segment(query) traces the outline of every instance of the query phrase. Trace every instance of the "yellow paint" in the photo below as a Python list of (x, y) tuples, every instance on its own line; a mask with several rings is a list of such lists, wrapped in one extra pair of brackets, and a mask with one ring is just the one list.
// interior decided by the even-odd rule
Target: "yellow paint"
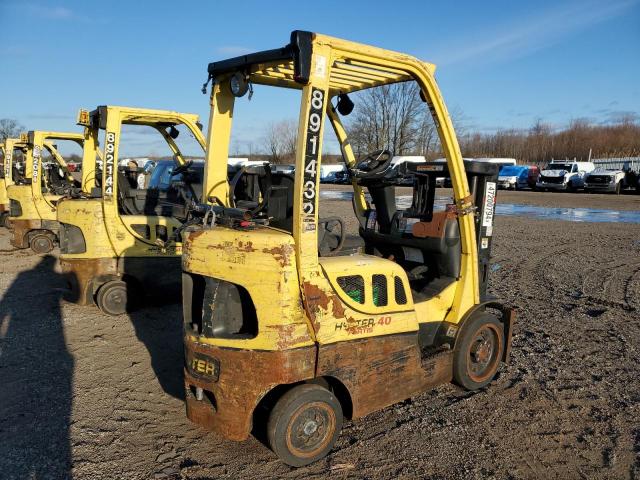
[[(101, 198), (81, 198), (65, 199), (58, 204), (58, 222), (78, 226), (85, 237), (86, 249), (85, 253), (60, 253), (61, 260), (84, 259), (115, 259), (123, 257), (179, 257), (183, 251), (180, 243), (166, 246), (157, 237), (157, 226), (165, 227), (170, 238), (181, 223), (173, 217), (145, 215), (122, 215), (118, 208), (118, 182), (117, 167), (122, 129), (122, 125), (144, 125), (157, 130), (167, 143), (179, 165), (187, 162), (178, 146), (166, 131), (167, 125), (184, 125), (204, 150), (205, 140), (198, 123), (199, 117), (194, 114), (171, 111), (117, 106), (103, 106), (92, 112), (81, 110), (78, 115), (78, 122), (85, 126), (85, 143), (96, 146), (92, 149), (87, 148), (83, 160), (83, 186), (88, 190), (95, 185), (96, 165), (99, 158), (103, 163), (101, 182)], [(97, 145), (101, 120), (106, 127), (104, 133), (105, 145)], [(148, 239), (134, 230), (138, 224), (148, 228), (150, 234)], [(109, 165), (112, 169), (109, 175)]]
[[(213, 339), (189, 334), (186, 340), (222, 346), (275, 350), (302, 346), (314, 341), (321, 344), (403, 332), (417, 332), (420, 323), (446, 321), (456, 324), (479, 301), (478, 264), (473, 215), (463, 212), (459, 217), (462, 256), (460, 278), (438, 295), (425, 301), (413, 302), (406, 272), (394, 261), (367, 255), (319, 258), (317, 241), (318, 219), (318, 193), (324, 123), (328, 119), (340, 143), (345, 162), (352, 167), (356, 161), (345, 130), (330, 104), (336, 95), (382, 85), (411, 80), (417, 82), (428, 101), (424, 108), (431, 108), (451, 176), (456, 204), (463, 210), (469, 206), (469, 191), (463, 161), (452, 124), (434, 77), (435, 66), (407, 55), (314, 33), (312, 46), (310, 82), (303, 84), (295, 82), (293, 60), (282, 60), (251, 65), (246, 72), (253, 83), (300, 90), (301, 95), (296, 153), (293, 231), (289, 233), (265, 227), (247, 231), (234, 230), (219, 226), (192, 234), (184, 245), (183, 266), (186, 272), (221, 279), (243, 286), (248, 290), (256, 307), (260, 331), (255, 339)], [(227, 191), (219, 184), (222, 180), (219, 167), (228, 154), (234, 99), (228, 88), (229, 73), (215, 78), (211, 96), (210, 126), (206, 160), (207, 189), (211, 192), (219, 188), (219, 198), (224, 204)], [(313, 103), (320, 101), (316, 91), (322, 92), (322, 119), (319, 125), (317, 144), (318, 162), (305, 177), (307, 134), (312, 125)], [(340, 288), (338, 277), (359, 274), (364, 280), (364, 303), (357, 302)], [(386, 280), (389, 292), (386, 305), (374, 302), (373, 275), (382, 275)], [(362, 225), (367, 204), (362, 188), (354, 183), (355, 213)], [(400, 304), (395, 301), (394, 288), (396, 276), (406, 288), (407, 304)], [(285, 266), (266, 253), (286, 248), (292, 251)], [(254, 250), (241, 250), (249, 241)], [(312, 189), (308, 182), (314, 178)]]
[[(73, 180), (64, 159), (58, 152), (54, 144), (55, 140), (67, 140), (75, 142), (84, 149), (83, 142), (84, 138), (83, 134), (63, 132), (41, 131), (31, 131), (27, 134), (21, 134), (21, 142), (13, 142), (13, 148), (22, 148), (25, 154), (25, 179), (30, 180), (30, 184), (13, 184), (7, 187), (7, 197), (21, 203), (22, 215), (15, 217), (10, 216), (9, 220), (56, 221), (56, 203), (61, 196), (42, 192), (43, 176), (42, 150), (46, 149), (57, 164), (63, 171), (68, 180)], [(8, 149), (13, 139), (8, 139), (4, 148)], [(15, 163), (15, 158), (6, 164), (5, 173), (9, 163)]]
[(0, 151), (2, 154), (0, 158), (0, 171), (3, 173), (0, 176), (0, 205), (4, 205), (7, 210), (9, 207), (8, 187), (14, 184), (13, 179), (13, 174), (14, 150), (21, 150), (26, 152), (26, 144), (27, 143), (15, 138), (7, 138), (4, 143), (0, 143)]

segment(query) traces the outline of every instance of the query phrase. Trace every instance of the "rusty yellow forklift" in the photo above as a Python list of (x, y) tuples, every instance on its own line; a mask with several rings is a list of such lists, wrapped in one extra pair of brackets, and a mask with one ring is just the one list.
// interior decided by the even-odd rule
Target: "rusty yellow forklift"
[[(10, 214), (8, 218), (12, 229), (12, 245), (18, 248), (30, 248), (36, 253), (49, 253), (57, 244), (58, 224), (56, 217), (56, 206), (61, 197), (81, 186), (70, 173), (64, 159), (57, 149), (55, 142), (64, 141), (75, 143), (84, 149), (84, 134), (76, 133), (41, 131), (36, 130), (20, 137), (26, 144), (26, 159), (23, 171), (18, 174), (14, 184), (7, 188), (10, 204)], [(48, 158), (42, 158), (45, 150), (48, 154)]]
[[(19, 138), (7, 138), (4, 143), (0, 143), (0, 227), (4, 226), (8, 226), (7, 219), (10, 212), (10, 203), (8, 195), (7, 188), (14, 184), (14, 170), (13, 166), (14, 158), (17, 162), (19, 156), (22, 161), (26, 155), (26, 141), (23, 141)], [(23, 138), (26, 140), (26, 133)]]
[[(192, 177), (192, 161), (183, 154), (176, 140), (180, 134), (191, 135), (203, 156), (204, 141), (197, 115), (170, 111), (114, 106), (101, 106), (92, 111), (81, 110), (77, 122), (86, 128), (88, 137), (97, 144), (101, 137), (103, 165), (94, 158), (83, 163), (83, 175), (87, 175), (85, 189), (62, 200), (58, 205), (58, 220), (60, 224), (60, 264), (69, 281), (70, 291), (66, 299), (82, 305), (95, 303), (105, 314), (118, 315), (133, 308), (146, 292), (161, 296), (180, 292), (181, 248), (179, 233), (186, 218), (187, 204), (201, 195)], [(118, 166), (123, 138), (123, 126), (145, 130), (163, 137), (177, 165), (170, 173), (174, 177), (181, 176), (182, 180), (171, 183), (174, 188), (165, 191), (139, 188), (136, 178), (140, 171), (140, 166)]]
[[(0, 227), (5, 226), (5, 220), (8, 215), (9, 211), (9, 201), (6, 190), (7, 182), (5, 176), (5, 162), (7, 156), (5, 152), (5, 144), (3, 141), (0, 145)], [(11, 158), (11, 153), (8, 157)]]
[[(192, 422), (237, 441), (262, 430), (270, 447), (284, 463), (300, 467), (327, 456), (338, 436), (344, 418), (357, 418), (450, 381), (472, 391), (488, 385), (509, 355), (514, 312), (486, 294), (495, 202), (497, 170), (493, 165), (463, 161), (452, 124), (434, 78), (435, 66), (407, 55), (308, 32), (294, 31), (287, 46), (212, 63), (207, 67), (212, 88), (204, 189), (207, 203), (202, 221), (186, 229), (183, 246), (183, 287), (186, 411)], [(220, 163), (226, 161), (235, 100), (259, 85), (298, 90), (300, 106), (294, 181), (263, 190), (267, 206), (256, 213), (249, 203), (238, 204), (221, 174)], [(391, 85), (401, 82), (415, 82), (437, 128), (447, 163), (412, 164), (399, 174), (390, 168), (393, 152), (380, 150), (356, 161), (341, 119), (354, 108), (350, 94), (369, 88)], [(324, 125), (327, 119), (336, 135), (353, 185), (354, 211), (365, 253), (341, 251), (345, 230), (319, 217), (319, 181)], [(414, 175), (412, 205), (405, 209), (397, 208), (393, 175)], [(451, 176), (454, 200), (443, 212), (434, 207), (435, 177)]]

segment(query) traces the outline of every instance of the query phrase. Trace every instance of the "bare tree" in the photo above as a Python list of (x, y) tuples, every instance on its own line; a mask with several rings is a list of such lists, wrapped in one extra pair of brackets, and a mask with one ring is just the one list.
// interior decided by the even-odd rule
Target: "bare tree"
[(21, 132), (25, 129), (18, 121), (11, 119), (0, 119), (0, 142), (4, 142), (7, 138), (11, 138), (18, 137)]
[(271, 162), (275, 164), (290, 163), (294, 162), (297, 142), (297, 123), (292, 120), (282, 120), (284, 121), (274, 122), (269, 124), (266, 129), (266, 133), (264, 137), (264, 148)]
[(428, 131), (427, 122), (430, 118), (425, 104), (420, 100), (418, 85), (414, 82), (403, 82), (367, 89), (354, 96), (355, 107), (354, 118), (346, 124), (354, 153), (359, 156), (368, 152), (381, 149), (388, 149), (397, 155), (405, 155), (432, 146), (433, 134)]

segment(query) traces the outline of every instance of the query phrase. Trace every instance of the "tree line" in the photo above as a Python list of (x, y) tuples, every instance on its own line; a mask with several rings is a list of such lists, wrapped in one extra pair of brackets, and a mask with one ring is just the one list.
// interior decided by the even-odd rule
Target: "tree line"
[[(585, 119), (576, 119), (563, 128), (557, 128), (539, 119), (528, 129), (502, 129), (489, 133), (468, 131), (464, 124), (464, 117), (460, 109), (452, 109), (450, 115), (455, 126), (462, 155), (469, 158), (494, 157), (514, 158), (520, 163), (544, 165), (552, 159), (575, 159), (585, 161), (589, 158), (603, 158), (640, 156), (640, 125), (637, 115), (631, 114), (624, 115), (606, 124), (597, 124)], [(343, 119), (356, 158), (378, 149), (389, 149), (396, 155), (418, 155), (433, 159), (443, 156), (437, 132), (432, 117), (421, 98), (417, 84), (409, 82), (383, 86), (362, 91), (351, 95), (356, 106), (351, 115)], [(273, 123), (268, 126), (262, 149), (268, 159), (276, 163), (293, 163), (295, 152), (297, 124), (294, 120)]]
[[(575, 159), (626, 157), (640, 156), (640, 124), (638, 114), (625, 114), (606, 124), (597, 124), (585, 119), (574, 120), (564, 128), (556, 128), (538, 119), (529, 129), (502, 129), (489, 133), (469, 131), (465, 128), (463, 115), (459, 109), (454, 109), (449, 113), (456, 128), (462, 155), (469, 158), (492, 157), (503, 157), (514, 158), (520, 163), (544, 165), (552, 159)], [(417, 85), (413, 81), (368, 89), (351, 95), (355, 105), (353, 112), (343, 119), (355, 156), (359, 157), (376, 150), (389, 149), (396, 155), (418, 155), (433, 159), (443, 156), (434, 122), (420, 95)], [(294, 119), (268, 123), (265, 132), (255, 151), (246, 153), (236, 152), (236, 156), (248, 156), (252, 159), (266, 160), (276, 164), (294, 163), (297, 140), (297, 123)], [(25, 128), (12, 119), (0, 119), (0, 142), (9, 137), (15, 137)], [(340, 162), (340, 155), (326, 153), (322, 159), (328, 163)]]

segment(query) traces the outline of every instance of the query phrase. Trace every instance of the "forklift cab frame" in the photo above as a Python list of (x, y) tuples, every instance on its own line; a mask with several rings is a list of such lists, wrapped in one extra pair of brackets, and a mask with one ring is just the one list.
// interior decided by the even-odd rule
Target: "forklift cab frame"
[(0, 151), (2, 155), (0, 158), (0, 226), (9, 226), (8, 219), (10, 212), (10, 202), (7, 191), (8, 187), (14, 184), (13, 160), (14, 156), (14, 150), (21, 150), (26, 157), (26, 152), (27, 144), (19, 138), (7, 138), (4, 143), (0, 143)]
[[(94, 169), (83, 166), (84, 183), (88, 192), (59, 202), (58, 219), (61, 225), (60, 238), (60, 261), (63, 271), (67, 276), (70, 289), (67, 299), (82, 305), (94, 303), (107, 314), (117, 315), (131, 309), (144, 292), (179, 293), (181, 243), (172, 240), (178, 235), (184, 220), (176, 218), (175, 204), (155, 197), (161, 193), (138, 189), (133, 175), (138, 173), (127, 167), (118, 167), (118, 162), (123, 125), (147, 126), (157, 130), (167, 143), (177, 164), (186, 170), (190, 164), (174, 140), (176, 126), (184, 125), (203, 149), (205, 141), (195, 114), (109, 105), (100, 107), (90, 112), (81, 109), (77, 121), (87, 129), (87, 135), (97, 141), (102, 132), (104, 139), (102, 168), (93, 158)], [(181, 213), (187, 208), (182, 204)]]
[[(190, 227), (185, 239), (183, 288), (185, 357), (185, 384), (187, 416), (194, 422), (238, 441), (263, 427), (269, 445), (286, 464), (301, 466), (326, 456), (339, 433), (342, 417), (357, 418), (451, 380), (466, 388), (477, 389), (492, 381), (500, 362), (507, 360), (514, 312), (483, 296), (488, 261), (493, 225), (496, 170), (476, 170), (464, 164), (449, 116), (434, 77), (435, 66), (407, 55), (308, 32), (294, 31), (287, 46), (209, 64), (208, 71), (212, 86), (204, 189), (215, 221), (206, 216), (202, 225)], [(366, 201), (365, 188), (369, 189), (379, 211), (392, 192), (383, 183), (392, 152), (371, 152), (363, 166), (355, 158), (339, 114), (341, 97), (363, 89), (415, 80), (433, 117), (447, 162), (439, 167), (452, 177), (454, 201), (442, 221), (452, 220), (457, 232), (459, 257), (456, 272), (441, 289), (417, 296), (407, 271), (400, 260), (386, 253), (366, 236), (373, 209)], [(272, 225), (269, 219), (226, 213), (232, 200), (219, 166), (227, 156), (235, 100), (252, 84), (297, 89), (301, 95), (290, 229)], [(351, 178), (354, 210), (368, 254), (320, 257), (319, 232), (324, 222), (318, 217), (323, 130), (327, 119), (338, 139)], [(416, 214), (426, 231), (440, 232), (424, 208)], [(426, 175), (423, 185), (435, 187), (435, 176)], [(474, 196), (469, 191), (468, 176), (474, 179)], [(422, 173), (439, 166), (425, 162)], [(496, 315), (487, 313), (487, 306), (498, 308)]]
[[(63, 195), (75, 187), (75, 182), (62, 155), (58, 152), (55, 142), (58, 140), (75, 142), (83, 149), (83, 156), (88, 155), (84, 141), (84, 133), (75, 133), (34, 130), (20, 136), (26, 147), (25, 175), (7, 189), (12, 208), (9, 218), (13, 235), (11, 241), (12, 245), (18, 248), (30, 248), (36, 253), (49, 253), (56, 245), (59, 226), (56, 219), (57, 204)], [(46, 166), (42, 158), (43, 149), (48, 151), (53, 161)], [(58, 172), (51, 169), (61, 169), (63, 177), (57, 185), (51, 181)]]

